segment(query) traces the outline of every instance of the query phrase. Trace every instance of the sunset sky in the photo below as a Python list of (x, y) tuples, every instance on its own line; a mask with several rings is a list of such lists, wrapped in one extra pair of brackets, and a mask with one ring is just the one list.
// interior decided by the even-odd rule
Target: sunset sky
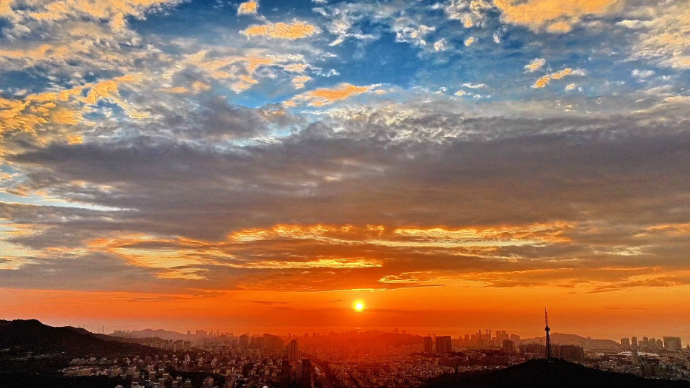
[(128, 329), (159, 328), (181, 330), (207, 329), (294, 332), (397, 327), (415, 332), (461, 334), (487, 328), (531, 336), (543, 334), (543, 307), (549, 306), (552, 330), (606, 338), (672, 335), (690, 337), (690, 0), (611, 0), (285, 1), (169, 0), (0, 0), (0, 319), (37, 318), (49, 324)]

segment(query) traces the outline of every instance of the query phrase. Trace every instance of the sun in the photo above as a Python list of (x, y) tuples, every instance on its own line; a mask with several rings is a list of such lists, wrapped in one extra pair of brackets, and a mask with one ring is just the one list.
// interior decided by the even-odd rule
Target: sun
[(354, 307), (357, 312), (362, 312), (364, 309), (364, 304), (361, 302), (356, 302)]

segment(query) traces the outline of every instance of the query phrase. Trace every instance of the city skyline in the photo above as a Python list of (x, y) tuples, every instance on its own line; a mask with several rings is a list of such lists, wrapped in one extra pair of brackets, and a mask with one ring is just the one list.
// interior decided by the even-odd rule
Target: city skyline
[[(289, 341), (301, 338), (312, 338), (336, 335), (376, 332), (409, 335), (432, 339), (432, 343), (428, 344), (424, 343), (424, 352), (431, 348), (436, 349), (436, 337), (447, 337), (454, 340), (464, 341), (482, 339), (521, 341), (529, 341), (537, 339), (543, 342), (543, 336), (526, 336), (507, 330), (478, 329), (473, 332), (465, 332), (457, 328), (426, 328), (414, 327), (410, 328), (390, 327), (361, 327), (347, 328), (343, 327), (313, 328), (295, 327), (291, 328), (269, 327), (263, 328), (259, 327), (193, 328), (185, 330), (178, 330), (147, 327), (138, 329), (107, 326), (90, 327), (83, 325), (76, 325), (68, 324), (67, 326), (85, 329), (95, 333), (113, 335), (138, 333), (138, 335), (148, 334), (163, 339), (170, 339), (169, 336), (183, 336), (199, 338), (227, 336), (233, 338), (238, 338), (245, 336), (252, 338), (273, 335), (285, 338)], [(690, 341), (669, 333), (658, 338), (645, 335), (639, 336), (635, 335), (623, 337), (619, 339), (611, 338), (594, 338), (573, 333), (566, 333), (555, 331), (556, 335), (572, 335), (597, 341), (602, 340), (617, 342), (623, 350), (637, 349), (641, 350), (670, 349), (680, 350), (690, 345)], [(292, 345), (286, 344), (289, 353)], [(677, 341), (681, 342), (681, 346), (676, 346)], [(137, 338), (154, 338), (138, 336)], [(325, 329), (326, 331), (316, 330)]]
[(456, 335), (491, 328), (533, 337), (543, 335), (543, 308), (548, 305), (553, 331), (607, 339), (677, 336), (690, 344), (690, 125), (690, 0), (435, 0), (431, 1), (279, 0), (0, 0), (0, 319), (37, 319), (48, 324), (129, 329), (161, 328), (185, 332), (193, 328), (330, 331), (340, 328), (401, 328)]

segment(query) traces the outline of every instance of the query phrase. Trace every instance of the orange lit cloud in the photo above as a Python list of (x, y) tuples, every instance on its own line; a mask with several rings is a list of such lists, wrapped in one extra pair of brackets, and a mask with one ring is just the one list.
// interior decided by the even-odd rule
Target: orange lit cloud
[(296, 22), (287, 24), (282, 22), (273, 24), (253, 25), (240, 32), (249, 37), (258, 36), (263, 36), (276, 39), (283, 39), (292, 40), (299, 39), (311, 36), (320, 32), (316, 26), (303, 22)]
[(654, 19), (644, 22), (645, 29), (638, 34), (637, 41), (633, 46), (632, 57), (656, 60), (660, 65), (673, 68), (686, 69), (690, 68), (690, 8), (685, 4), (669, 2), (655, 6)]
[(581, 70), (574, 70), (570, 68), (567, 68), (551, 74), (549, 74), (544, 76), (540, 78), (533, 84), (532, 88), (542, 88), (549, 84), (553, 80), (558, 80), (562, 79), (567, 76), (574, 75), (584, 75), (584, 72)]
[(294, 63), (296, 64), (291, 64), (282, 66), (284, 70), (291, 72), (300, 73), (304, 73), (309, 67), (309, 65), (304, 63)]
[(665, 233), (674, 236), (680, 236), (690, 234), (690, 223), (685, 223), (681, 224), (672, 224), (658, 225), (651, 227), (647, 228), (647, 232), (654, 232)]
[[(129, 105), (120, 98), (118, 90), (121, 84), (134, 81), (137, 77), (125, 76), (95, 83), (91, 83), (57, 92), (48, 92), (29, 95), (21, 99), (0, 99), (0, 133), (8, 133), (23, 132), (38, 136), (38, 128), (50, 129), (60, 131), (65, 126), (74, 126), (81, 122), (83, 115), (101, 100), (106, 100), (119, 105), (126, 110), (130, 109)], [(81, 136), (73, 134), (67, 134), (70, 143), (80, 142)]]
[(614, 6), (621, 2), (617, 0), (531, 0), (527, 1), (505, 0), (494, 0), (494, 4), (501, 10), (503, 18), (506, 22), (526, 26), (534, 30), (541, 30), (545, 28), (547, 32), (558, 33), (570, 32), (572, 25), (587, 15), (603, 15), (613, 10)]
[(33, 8), (28, 14), (31, 18), (42, 21), (56, 22), (71, 17), (88, 17), (94, 20), (112, 20), (111, 25), (114, 30), (122, 30), (125, 25), (124, 16), (133, 16), (142, 17), (147, 11), (165, 6), (178, 4), (179, 0), (101, 0), (96, 4), (89, 0), (66, 0), (64, 1), (57, 1), (48, 3), (40, 7)]
[(0, 16), (4, 16), (9, 15), (12, 13), (12, 8), (11, 6), (14, 0), (0, 0)]
[(527, 72), (534, 72), (538, 70), (544, 66), (546, 62), (546, 60), (542, 58), (537, 58), (533, 60), (528, 64), (524, 66)]
[(333, 88), (322, 88), (307, 92), (294, 97), (285, 104), (292, 107), (298, 103), (306, 103), (310, 106), (322, 106), (330, 104), (334, 102), (344, 100), (350, 97), (367, 92), (378, 86), (379, 85), (361, 86), (357, 86), (346, 83), (342, 83)]
[(257, 14), (258, 5), (257, 1), (251, 0), (253, 1), (248, 1), (240, 4), (238, 8), (237, 14), (240, 15), (253, 15)]
[[(250, 50), (249, 55), (244, 56), (232, 55), (212, 55), (207, 51), (201, 51), (184, 58), (180, 63), (190, 66), (194, 66), (214, 79), (222, 82), (236, 93), (240, 93), (251, 88), (260, 82), (256, 77), (258, 70), (263, 67), (278, 67), (290, 73), (302, 73), (310, 66), (302, 62), (304, 58), (300, 55), (286, 55), (282, 56), (268, 55), (259, 50)], [(193, 92), (198, 92), (207, 90), (211, 87), (206, 84), (197, 83), (196, 87), (192, 85)], [(304, 85), (305, 80), (295, 85)]]
[(305, 87), (305, 83), (311, 80), (312, 78), (308, 76), (299, 76), (292, 79), (292, 82), (296, 89), (301, 89)]

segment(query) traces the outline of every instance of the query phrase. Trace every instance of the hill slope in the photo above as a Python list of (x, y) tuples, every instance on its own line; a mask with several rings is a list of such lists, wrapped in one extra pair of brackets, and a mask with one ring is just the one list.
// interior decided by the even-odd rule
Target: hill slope
[(151, 354), (157, 352), (155, 348), (115, 340), (106, 336), (93, 334), (85, 330), (72, 327), (53, 327), (45, 325), (37, 320), (18, 320), (10, 321), (0, 320), (0, 349), (10, 349), (10, 353), (18, 354), (32, 352), (36, 355), (42, 354), (61, 353), (68, 357), (103, 356), (117, 356), (131, 354)]
[(634, 375), (605, 372), (560, 360), (533, 360), (525, 363), (491, 373), (479, 374), (473, 374), (445, 375), (428, 381), (424, 388), (502, 388), (506, 387), (517, 388), (633, 388), (690, 388), (690, 382), (645, 379)]

